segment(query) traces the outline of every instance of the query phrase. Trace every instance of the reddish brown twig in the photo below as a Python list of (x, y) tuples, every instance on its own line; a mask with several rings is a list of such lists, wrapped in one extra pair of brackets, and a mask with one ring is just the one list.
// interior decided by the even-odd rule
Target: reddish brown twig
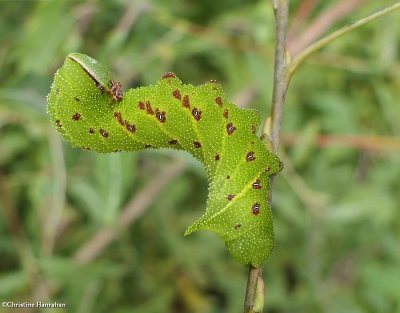
[[(314, 144), (321, 147), (336, 146), (336, 145), (341, 146), (364, 150), (400, 150), (400, 139), (394, 137), (376, 136), (347, 135), (346, 135), (319, 135), (314, 139)], [(292, 145), (300, 141), (300, 136), (293, 134), (284, 134), (282, 137), (283, 144), (288, 145)]]
[(288, 31), (288, 42), (290, 42), (291, 41), (293, 37), (297, 36), (298, 33), (302, 32), (303, 27), (306, 22), (308, 18), (312, 13), (315, 8), (320, 2), (322, 0), (303, 0), (303, 1), (299, 6), (291, 21), (291, 23), (290, 27)]
[(363, 4), (366, 0), (342, 0), (322, 12), (308, 28), (298, 36), (291, 33), (289, 36), (288, 45), (288, 50), (292, 55), (296, 55), (306, 47), (317, 39), (329, 29), (334, 24), (339, 20), (348, 15)]

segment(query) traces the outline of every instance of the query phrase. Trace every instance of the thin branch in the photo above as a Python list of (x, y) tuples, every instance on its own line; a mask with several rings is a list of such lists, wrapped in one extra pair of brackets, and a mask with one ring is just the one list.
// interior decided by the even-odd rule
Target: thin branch
[(387, 7), (369, 15), (369, 16), (362, 18), (359, 20), (343, 27), (315, 42), (298, 54), (296, 58), (292, 60), (288, 66), (286, 80), (289, 81), (291, 77), (300, 64), (302, 64), (306, 58), (310, 56), (313, 53), (325, 46), (331, 42), (347, 33), (362, 26), (383, 16), (395, 10), (400, 8), (400, 1), (391, 6)]
[(287, 67), (286, 58), (286, 42), (288, 19), (288, 0), (280, 0), (278, 1), (274, 1), (274, 9), (276, 24), (275, 30), (276, 34), (275, 45), (274, 79), (271, 114), (271, 123), (270, 130), (264, 130), (264, 132), (269, 133), (273, 151), (277, 152), (279, 148), (280, 136), (282, 119), (283, 109), (287, 87), (287, 83), (285, 79), (286, 65)]
[(248, 279), (246, 291), (245, 306), (245, 313), (255, 313), (262, 312), (264, 304), (264, 284), (262, 276), (263, 271), (263, 267), (259, 267), (257, 268), (250, 266), (249, 269)]
[[(274, 74), (274, 81), (271, 114), (271, 122), (264, 122), (263, 135), (266, 134), (270, 138), (272, 150), (277, 153), (279, 147), (283, 110), (286, 93), (290, 79), (295, 70), (310, 54), (324, 46), (330, 42), (346, 33), (382, 16), (400, 7), (400, 3), (395, 4), (387, 8), (377, 12), (352, 24), (346, 26), (318, 41), (311, 45), (298, 55), (291, 63), (287, 64), (286, 46), (288, 17), (289, 0), (272, 0), (275, 18), (275, 51)], [(264, 283), (262, 277), (262, 267), (258, 268), (250, 267), (246, 292), (244, 311), (246, 313), (255, 313), (262, 312), (264, 303)], [(271, 179), (271, 187), (273, 182), (273, 176)], [(269, 204), (272, 199), (270, 193)]]
[[(274, 80), (271, 115), (272, 116), (271, 123), (264, 123), (263, 134), (268, 134), (270, 138), (273, 151), (277, 151), (279, 147), (280, 135), (284, 102), (287, 88), (287, 84), (285, 79), (286, 61), (286, 40), (288, 24), (288, 14), (289, 0), (272, 0), (275, 18), (275, 51), (274, 74)], [(264, 304), (264, 282), (262, 276), (263, 267), (257, 268), (250, 266), (249, 270), (244, 309), (244, 313), (253, 313), (262, 312)], [(269, 200), (271, 203), (271, 194)]]

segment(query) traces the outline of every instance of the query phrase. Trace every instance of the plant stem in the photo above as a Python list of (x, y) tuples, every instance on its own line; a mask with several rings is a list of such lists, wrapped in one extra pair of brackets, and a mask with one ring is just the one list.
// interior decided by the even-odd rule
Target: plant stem
[(264, 293), (262, 273), (263, 271), (263, 267), (257, 267), (257, 268), (250, 266), (249, 268), (248, 281), (247, 283), (246, 294), (244, 312), (247, 313), (255, 313), (262, 312), (264, 303)]
[(274, 73), (273, 91), (272, 100), (271, 116), (270, 137), (273, 151), (277, 153), (279, 147), (283, 110), (287, 87), (287, 82), (285, 78), (286, 74), (286, 68), (287, 64), (286, 57), (286, 42), (288, 26), (288, 14), (289, 0), (274, 0), (273, 4), (275, 19), (275, 50)]
[[(274, 79), (271, 114), (271, 120), (264, 123), (263, 135), (266, 134), (270, 139), (271, 147), (274, 152), (278, 151), (279, 147), (283, 110), (287, 88), (291, 77), (299, 65), (311, 54), (336, 39), (350, 31), (362, 26), (396, 9), (400, 8), (400, 2), (372, 14), (353, 23), (343, 27), (329, 35), (317, 41), (309, 46), (300, 53), (289, 63), (287, 63), (286, 41), (287, 33), (289, 0), (272, 0), (275, 18), (275, 50), (274, 73)], [(250, 266), (249, 270), (245, 301), (244, 310), (245, 313), (257, 313), (262, 312), (264, 303), (264, 284), (262, 276), (263, 267), (257, 268)], [(271, 191), (269, 197), (269, 204), (271, 204)], [(271, 188), (273, 181), (273, 176), (271, 179)]]
[(339, 29), (317, 41), (310, 45), (295, 57), (289, 64), (287, 69), (286, 78), (287, 82), (290, 80), (293, 74), (300, 64), (302, 64), (306, 58), (316, 51), (320, 49), (336, 39), (347, 33), (364, 25), (385, 15), (397, 9), (400, 9), (400, 1), (388, 7), (383, 9), (382, 9), (363, 18), (362, 18), (355, 22), (347, 25)]
[[(264, 123), (263, 134), (268, 134), (271, 140), (272, 150), (276, 152), (279, 147), (283, 109), (287, 87), (287, 82), (285, 78), (286, 66), (286, 40), (288, 24), (288, 14), (289, 0), (272, 0), (275, 18), (275, 50), (274, 73), (274, 80), (271, 115), (272, 116), (271, 123)], [(262, 312), (264, 304), (264, 284), (262, 276), (263, 268), (250, 266), (249, 270), (244, 309), (244, 313), (255, 313)], [(271, 205), (271, 193), (269, 196), (269, 202)]]

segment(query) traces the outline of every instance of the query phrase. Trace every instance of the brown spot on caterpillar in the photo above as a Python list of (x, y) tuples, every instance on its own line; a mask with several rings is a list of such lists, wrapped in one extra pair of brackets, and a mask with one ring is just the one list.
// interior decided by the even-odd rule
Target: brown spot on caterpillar
[(78, 102), (82, 101), (79, 99), (81, 98), (76, 97), (73, 98)]
[(231, 179), (230, 178), (229, 174), (228, 176), (226, 176), (227, 179)]
[(218, 155), (219, 154), (215, 155), (215, 160), (218, 161), (220, 160), (220, 156)]
[(165, 123), (166, 121), (166, 112), (164, 111), (161, 112), (156, 109), (156, 116), (158, 120), (162, 123)]
[(56, 95), (59, 95), (60, 89), (58, 88), (57, 87), (55, 91)]
[(111, 87), (109, 91), (110, 95), (112, 96), (113, 100), (118, 102), (122, 100), (123, 98), (122, 84), (120, 82), (112, 81), (111, 82)]
[(78, 121), (82, 118), (81, 117), (80, 113), (76, 113), (72, 116), (72, 120), (77, 121)]
[(236, 195), (228, 194), (230, 195), (226, 195), (228, 196), (226, 197), (228, 201), (231, 201), (235, 196)]
[(145, 110), (145, 104), (141, 101), (139, 101), (138, 104), (139, 109), (144, 110)]
[(171, 78), (176, 78), (176, 74), (171, 72), (168, 72), (164, 73), (161, 77), (162, 79)]
[(108, 138), (109, 135), (107, 131), (103, 129), (100, 129), (99, 132), (101, 135), (102, 136), (105, 138)]
[(235, 128), (232, 123), (228, 123), (226, 126), (227, 131), (228, 135), (230, 135), (236, 130), (236, 126)]
[(124, 150), (121, 149), (117, 149), (113, 150), (113, 152), (120, 152)]
[(125, 125), (120, 112), (114, 112), (113, 115), (122, 126), (123, 126)]
[(94, 134), (95, 132), (93, 128), (89, 128), (89, 131), (87, 131), (91, 134)]
[(221, 97), (219, 96), (215, 98), (215, 100), (216, 104), (220, 106), (221, 107), (222, 107), (223, 101)]
[(254, 125), (251, 126), (252, 132), (254, 134), (255, 134), (257, 129), (258, 128)]
[(146, 101), (146, 107), (147, 113), (153, 115), (154, 113), (154, 112), (151, 106), (150, 101)]
[(125, 120), (126, 125), (126, 129), (132, 133), (136, 132), (136, 126), (134, 124), (130, 124), (126, 121)]
[(280, 160), (279, 165), (280, 170), (282, 170), (284, 166), (283, 162), (281, 161)]
[(258, 178), (252, 185), (253, 189), (261, 189), (262, 187), (260, 183), (261, 182)]
[(267, 165), (265, 169), (265, 172), (269, 172), (271, 169), (271, 165)]
[(104, 93), (105, 89), (105, 87), (100, 84), (101, 83), (97, 81), (90, 75), (92, 74), (88, 74), (92, 77), (91, 78), (95, 80), (95, 83), (96, 87), (100, 90), (101, 94)]
[(253, 161), (257, 158), (254, 156), (254, 152), (248, 152), (246, 156), (247, 163), (248, 162)]
[(173, 96), (177, 99), (181, 100), (181, 94), (179, 90), (174, 90), (172, 93)]
[(183, 106), (189, 109), (190, 109), (190, 105), (189, 96), (187, 95), (186, 94), (183, 98), (182, 102)]
[(209, 83), (214, 84), (214, 86), (212, 86), (212, 90), (218, 90), (218, 87), (216, 86), (215, 85), (219, 85), (219, 82), (216, 80), (214, 79), (209, 81), (211, 82)]
[(194, 108), (192, 111), (192, 116), (197, 120), (195, 121), (199, 121), (201, 118), (202, 111), (197, 109), (198, 108)]
[(257, 215), (260, 213), (260, 205), (259, 203), (255, 203), (252, 207), (252, 214)]
[(57, 119), (55, 122), (56, 126), (59, 128), (63, 127), (62, 126), (62, 125), (61, 121)]
[(201, 147), (201, 143), (196, 141), (194, 142), (193, 143), (195, 147), (196, 148), (200, 148)]
[(174, 145), (178, 143), (178, 140), (174, 139), (172, 140), (170, 140), (169, 143), (170, 144)]
[(93, 150), (91, 148), (84, 146), (83, 146), (80, 148), (87, 150)]
[(234, 228), (237, 229), (239, 229), (241, 226), (241, 224), (237, 223), (239, 224), (236, 224)]
[(223, 115), (227, 120), (228, 116), (228, 109), (225, 109), (223, 113)]
[(146, 144), (145, 143), (144, 148), (149, 148), (154, 147), (150, 144)]

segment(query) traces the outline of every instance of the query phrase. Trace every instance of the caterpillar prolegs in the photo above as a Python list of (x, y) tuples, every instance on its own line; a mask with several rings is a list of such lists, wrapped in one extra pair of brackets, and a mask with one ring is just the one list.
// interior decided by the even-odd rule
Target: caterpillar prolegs
[(48, 98), (48, 112), (54, 125), (66, 140), (75, 146), (102, 152), (133, 151), (151, 148), (169, 148), (187, 151), (204, 164), (209, 180), (209, 191), (206, 213), (186, 230), (185, 235), (201, 229), (207, 229), (219, 235), (224, 241), (229, 251), (238, 262), (248, 265), (259, 266), (269, 255), (273, 246), (273, 227), (271, 210), (267, 201), (270, 188), (269, 176), (282, 170), (282, 164), (276, 155), (267, 149), (256, 133), (260, 120), (258, 112), (250, 109), (240, 109), (226, 99), (220, 84), (215, 80), (199, 86), (185, 85), (172, 73), (166, 73), (155, 85), (131, 89), (124, 93), (120, 83), (114, 81), (106, 68), (91, 57), (81, 54), (73, 53), (68, 55), (63, 65), (56, 73)]

